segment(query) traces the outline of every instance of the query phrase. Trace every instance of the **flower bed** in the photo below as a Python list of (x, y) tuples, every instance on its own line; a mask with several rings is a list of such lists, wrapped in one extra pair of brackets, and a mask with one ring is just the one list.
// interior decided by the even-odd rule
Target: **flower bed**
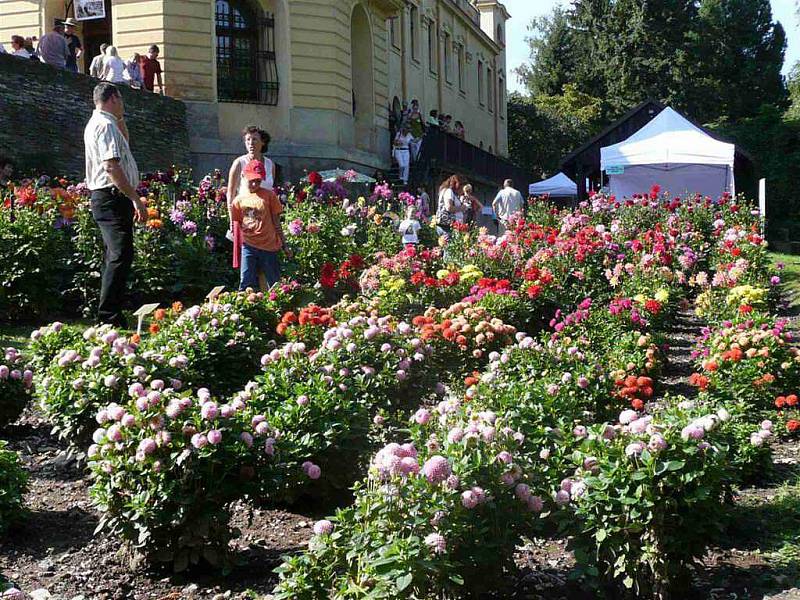
[[(755, 216), (739, 200), (673, 199), (655, 195), (623, 201), (600, 196), (571, 212), (537, 205), (500, 240), (479, 231), (454, 231), (446, 247), (401, 249), (391, 224), (394, 199), (379, 190), (373, 198), (344, 203), (332, 187), (313, 181), (288, 195), (287, 223), (295, 244), (298, 282), (275, 289), (272, 295), (230, 294), (196, 307), (163, 309), (140, 340), (103, 328), (82, 334), (54, 326), (41, 330), (32, 345), (40, 395), (54, 423), (78, 446), (99, 423), (89, 452), (94, 498), (105, 514), (103, 524), (153, 560), (164, 560), (179, 569), (198, 562), (229, 565), (228, 503), (242, 499), (261, 504), (323, 497), (357, 480), (354, 505), (319, 523), (308, 551), (285, 561), (276, 593), (282, 598), (366, 595), (378, 597), (453, 595), (487, 586), (507, 567), (522, 536), (568, 535), (586, 585), (619, 587), (641, 596), (660, 596), (681, 589), (687, 564), (704, 552), (711, 533), (722, 524), (722, 505), (732, 488), (768, 460), (770, 436), (795, 432), (799, 360), (795, 341), (772, 313), (775, 299)], [(664, 333), (694, 291), (710, 326), (697, 348), (696, 401), (660, 396)]]

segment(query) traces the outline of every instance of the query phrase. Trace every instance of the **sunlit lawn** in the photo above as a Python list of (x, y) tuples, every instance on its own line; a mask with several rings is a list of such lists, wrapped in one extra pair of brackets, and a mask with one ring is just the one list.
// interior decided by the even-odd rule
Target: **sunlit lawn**
[(771, 257), (774, 265), (783, 264), (784, 268), (780, 273), (780, 275), (787, 298), (793, 307), (800, 307), (800, 255), (792, 255), (772, 252)]

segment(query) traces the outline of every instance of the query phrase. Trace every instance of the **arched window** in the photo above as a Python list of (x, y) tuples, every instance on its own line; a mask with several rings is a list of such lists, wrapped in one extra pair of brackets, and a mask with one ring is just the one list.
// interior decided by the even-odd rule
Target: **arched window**
[(277, 105), (279, 88), (274, 40), (275, 22), (272, 15), (264, 15), (255, 9), (245, 0), (216, 0), (215, 14), (217, 49), (217, 84), (219, 101), (255, 103)]
[(498, 24), (497, 29), (496, 37), (498, 43), (502, 44), (504, 43), (503, 36), (503, 30), (502, 25)]

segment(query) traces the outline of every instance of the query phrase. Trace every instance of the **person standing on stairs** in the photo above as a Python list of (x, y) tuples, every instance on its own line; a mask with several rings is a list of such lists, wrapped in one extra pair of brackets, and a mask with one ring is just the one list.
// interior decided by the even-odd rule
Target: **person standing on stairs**
[(411, 103), (411, 110), (408, 117), (408, 123), (409, 131), (412, 136), (412, 141), (410, 142), (411, 160), (413, 162), (419, 158), (419, 154), (425, 131), (425, 126), (423, 117), (419, 109), (419, 102), (415, 98)]
[(401, 126), (400, 130), (394, 140), (394, 156), (399, 168), (399, 177), (402, 181), (404, 185), (408, 185), (410, 170), (411, 157), (410, 146), (413, 138), (407, 126)]

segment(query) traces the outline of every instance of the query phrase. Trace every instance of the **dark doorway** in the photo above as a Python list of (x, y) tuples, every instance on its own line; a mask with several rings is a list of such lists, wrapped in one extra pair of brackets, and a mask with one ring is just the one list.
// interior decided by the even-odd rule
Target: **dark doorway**
[(111, 8), (111, 0), (105, 0), (105, 18), (99, 19), (86, 20), (81, 22), (81, 30), (80, 34), (84, 52), (82, 57), (84, 65), (83, 72), (88, 74), (91, 63), (93, 58), (100, 54), (100, 45), (104, 43), (108, 44), (112, 43)]

